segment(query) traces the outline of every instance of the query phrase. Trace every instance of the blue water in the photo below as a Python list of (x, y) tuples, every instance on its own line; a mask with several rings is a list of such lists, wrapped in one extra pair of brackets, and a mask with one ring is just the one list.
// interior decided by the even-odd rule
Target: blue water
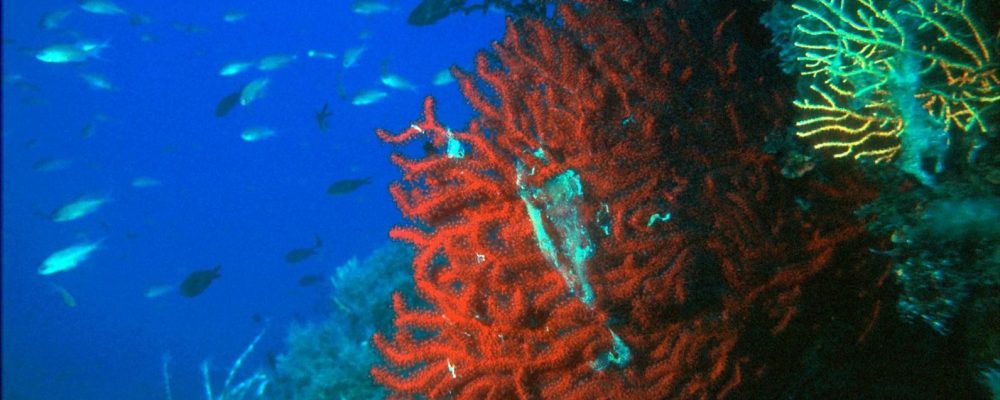
[[(174, 399), (204, 398), (199, 363), (210, 357), (219, 377), (259, 331), (268, 330), (247, 364), (261, 365), (267, 352), (282, 353), (290, 323), (323, 319), (328, 310), (326, 286), (299, 287), (298, 280), (304, 273), (328, 274), (352, 256), (364, 256), (387, 241), (387, 230), (401, 219), (385, 187), (400, 174), (388, 160), (389, 148), (375, 137), (375, 127), (399, 130), (418, 118), (425, 94), (437, 97), (442, 121), (462, 127), (472, 113), (454, 85), (433, 86), (432, 75), (454, 63), (470, 69), (475, 51), (502, 37), (502, 13), (455, 15), (427, 28), (408, 26), (405, 19), (417, 0), (389, 2), (396, 10), (371, 16), (352, 13), (349, 1), (195, 2), (117, 1), (123, 9), (149, 17), (148, 24), (131, 25), (128, 17), (84, 13), (73, 1), (21, 1), (3, 3), (3, 399), (164, 399), (163, 354), (170, 354), (169, 370)], [(73, 43), (81, 37), (111, 44), (98, 57), (79, 64), (48, 64), (34, 58), (37, 50), (56, 43)], [(37, 274), (38, 265), (52, 252), (82, 241), (105, 239), (98, 251), (76, 269), (47, 276)], [(150, 299), (143, 295), (150, 286), (180, 283), (189, 272), (222, 264), (221, 276), (201, 295), (190, 299), (173, 293)], [(219, 119), (212, 114), (219, 100), (255, 78), (271, 78), (266, 96)], [(297, 53), (298, 59), (283, 69), (221, 77), (217, 72), (228, 61), (256, 59), (278, 53)], [(96, 213), (67, 223), (50, 221), (52, 211), (83, 194), (111, 197)], [(321, 255), (291, 266), (283, 259), (288, 250), (311, 245), (317, 233), (325, 242)], [(345, 196), (330, 196), (324, 191), (335, 180), (371, 176), (373, 183)], [(420, 87), (415, 93), (380, 86), (381, 63)], [(372, 87), (390, 93), (382, 102), (366, 106), (351, 106), (349, 96)], [(41, 30), (37, 24), (45, 12), (73, 9), (58, 31)], [(252, 144), (240, 139), (242, 129), (257, 125), (270, 126), (278, 136)], [(91, 89), (78, 74), (101, 73), (117, 88), (111, 92)], [(35, 172), (33, 165), (41, 159), (70, 159), (67, 169)], [(367, 46), (356, 66), (346, 69), (341, 66), (344, 49)], [(327, 101), (330, 105), (329, 131), (320, 131), (312, 114)], [(143, 189), (130, 186), (134, 177), (153, 177), (163, 184)], [(306, 57), (309, 48), (336, 53), (336, 61)], [(248, 15), (237, 23), (223, 22), (223, 14), (232, 8)], [(76, 299), (71, 308), (52, 284), (62, 287)], [(200, 27), (194, 33), (175, 28), (177, 24)], [(90, 124), (92, 134), (81, 133)]]

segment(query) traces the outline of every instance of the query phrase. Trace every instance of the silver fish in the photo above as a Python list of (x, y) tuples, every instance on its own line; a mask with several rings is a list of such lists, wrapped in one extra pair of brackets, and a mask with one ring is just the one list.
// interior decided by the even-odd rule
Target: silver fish
[(62, 23), (72, 12), (72, 10), (68, 9), (66, 10), (59, 10), (46, 13), (38, 23), (39, 28), (46, 30), (54, 30), (59, 28)]
[(126, 11), (116, 4), (107, 0), (83, 0), (79, 2), (80, 8), (90, 13), (106, 15), (117, 15), (126, 14)]
[(228, 10), (223, 16), (223, 20), (228, 23), (235, 23), (241, 21), (249, 15), (247, 13), (237, 10)]
[(154, 178), (148, 177), (135, 177), (131, 182), (131, 186), (135, 188), (148, 188), (161, 185), (161, 181)]
[(257, 69), (261, 71), (269, 71), (278, 69), (286, 66), (297, 59), (297, 54), (275, 54), (273, 55), (267, 56), (260, 59), (257, 64)]
[(435, 74), (432, 80), (432, 83), (437, 86), (446, 85), (455, 81), (455, 79), (452, 74), (450, 69), (443, 69)]
[(104, 75), (96, 73), (88, 73), (84, 72), (79, 74), (79, 75), (92, 89), (110, 91), (115, 89), (114, 85), (107, 79)]
[(375, 0), (355, 0), (352, 5), (351, 8), (353, 12), (362, 15), (370, 15), (393, 11), (394, 9), (386, 4)]
[(265, 127), (260, 126), (256, 126), (245, 129), (241, 134), (241, 138), (245, 141), (250, 142), (254, 142), (264, 140), (272, 137), (276, 135), (276, 132), (272, 129)]
[(344, 59), (342, 60), (342, 64), (343, 68), (350, 68), (354, 66), (357, 62), (360, 57), (366, 49), (365, 45), (348, 49), (344, 53)]
[(96, 212), (102, 205), (111, 200), (106, 196), (81, 196), (72, 202), (61, 207), (52, 213), (51, 221), (58, 222), (63, 222), (75, 220)]
[(240, 104), (245, 106), (263, 96), (269, 83), (269, 78), (258, 78), (245, 86), (241, 93), (240, 100)]
[(357, 106), (373, 104), (380, 101), (389, 95), (386, 92), (374, 89), (368, 89), (370, 90), (365, 90), (357, 94), (352, 100), (352, 104)]
[(71, 270), (77, 267), (90, 256), (93, 252), (99, 248), (104, 239), (93, 242), (87, 242), (79, 243), (57, 251), (52, 254), (44, 260), (38, 269), (38, 274), (43, 275), (49, 275), (60, 272)]
[(72, 44), (57, 44), (48, 46), (40, 50), (35, 54), (35, 58), (43, 62), (50, 63), (76, 63), (83, 62), (91, 58), (98, 58), (101, 50), (107, 47), (107, 44), (97, 44), (90, 42), (79, 42)]
[(396, 74), (389, 73), (383, 72), (380, 77), (381, 82), (385, 85), (391, 88), (399, 90), (403, 90), (416, 91), (418, 87), (416, 86), (404, 78)]
[(221, 76), (232, 76), (243, 72), (256, 64), (252, 61), (248, 62), (240, 61), (234, 61), (226, 64), (220, 69), (219, 74)]

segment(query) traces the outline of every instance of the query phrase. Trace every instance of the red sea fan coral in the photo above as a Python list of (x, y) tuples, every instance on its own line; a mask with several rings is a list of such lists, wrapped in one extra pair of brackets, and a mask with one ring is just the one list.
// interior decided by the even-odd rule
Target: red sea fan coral
[[(377, 333), (373, 339), (388, 363), (372, 370), (375, 379), (400, 396), (421, 394), (431, 398), (722, 398), (750, 378), (758, 379), (767, 372), (767, 361), (755, 347), (784, 332), (797, 318), (800, 302), (816, 277), (840, 266), (866, 267), (865, 252), (857, 252), (863, 231), (848, 212), (873, 193), (866, 190), (836, 190), (830, 184), (798, 183), (808, 191), (797, 198), (771, 157), (757, 150), (765, 134), (786, 122), (782, 97), (751, 69), (739, 70), (741, 59), (750, 58), (728, 34), (733, 12), (713, 21), (675, 6), (656, 7), (593, 1), (574, 7), (560, 6), (558, 24), (529, 19), (509, 21), (504, 41), (476, 58), (476, 77), (456, 70), (463, 92), (480, 115), (464, 131), (452, 131), (436, 121), (431, 98), (425, 102), (424, 119), (398, 134), (378, 131), (384, 141), (399, 145), (420, 137), (442, 150), (413, 160), (397, 152), (392, 159), (404, 172), (390, 190), (403, 214), (415, 224), (393, 229), (390, 236), (413, 243), (418, 250), (413, 265), (418, 294), (430, 307), (414, 307), (395, 297), (396, 331), (391, 338)], [(811, 213), (803, 210), (805, 201), (816, 205)]]

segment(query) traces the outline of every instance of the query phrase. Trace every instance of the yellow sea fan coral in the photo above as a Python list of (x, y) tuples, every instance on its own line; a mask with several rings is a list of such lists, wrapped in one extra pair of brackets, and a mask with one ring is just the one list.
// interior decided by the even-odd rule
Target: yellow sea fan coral
[[(943, 154), (949, 136), (962, 135), (964, 141), (976, 148), (984, 138), (996, 136), (996, 127), (990, 125), (997, 111), (1000, 94), (996, 41), (973, 16), (966, 1), (940, 0), (879, 1), (875, 0), (803, 0), (793, 4), (786, 12), (792, 20), (771, 28), (786, 28), (791, 42), (784, 53), (800, 77), (800, 95), (794, 103), (800, 112), (796, 126), (798, 136), (807, 139), (818, 149), (832, 150), (835, 157), (869, 158), (877, 162), (891, 160), (902, 150), (905, 160)], [(923, 137), (929, 132), (938, 132), (943, 139)], [(906, 155), (908, 143), (914, 143), (912, 156)]]

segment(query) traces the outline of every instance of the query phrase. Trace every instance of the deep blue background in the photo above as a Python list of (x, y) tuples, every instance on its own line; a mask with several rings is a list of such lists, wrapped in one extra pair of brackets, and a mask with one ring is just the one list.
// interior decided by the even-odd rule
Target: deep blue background
[[(376, 139), (373, 128), (403, 129), (420, 116), (422, 96), (436, 95), (442, 121), (463, 128), (471, 113), (455, 85), (431, 86), (434, 73), (455, 63), (470, 69), (475, 51), (502, 37), (503, 14), (454, 15), (430, 27), (411, 27), (404, 22), (416, 0), (397, 1), (396, 11), (367, 17), (350, 12), (350, 1), (117, 1), (126, 10), (151, 17), (150, 24), (132, 26), (127, 17), (88, 14), (71, 1), (19, 1), (3, 3), (3, 399), (162, 399), (161, 355), (170, 352), (174, 399), (204, 398), (198, 364), (211, 356), (216, 380), (264, 325), (251, 318), (256, 314), (270, 321), (267, 334), (248, 364), (248, 370), (262, 364), (266, 352), (282, 353), (289, 323), (323, 319), (327, 309), (327, 286), (299, 287), (297, 281), (304, 273), (328, 273), (354, 255), (363, 257), (387, 240), (387, 230), (401, 219), (385, 188), (400, 172), (388, 162), (389, 147)], [(80, 64), (45, 64), (33, 57), (42, 46), (76, 41), (72, 34), (111, 43), (100, 58)], [(106, 238), (100, 250), (75, 270), (48, 276), (37, 275), (37, 266), (49, 253), (81, 241)], [(185, 298), (172, 294), (150, 300), (143, 296), (149, 286), (179, 283), (190, 271), (222, 264), (222, 276), (201, 297)], [(261, 75), (272, 79), (267, 96), (220, 119), (212, 115), (219, 99)], [(254, 59), (277, 53), (298, 53), (299, 59), (288, 67), (266, 73), (253, 70), (234, 77), (220, 77), (217, 70), (228, 61)], [(72, 222), (50, 222), (49, 213), (83, 194), (107, 194), (113, 199), (96, 213)], [(308, 48), (338, 53), (361, 44), (368, 48), (354, 68), (343, 70), (341, 60), (307, 59)], [(380, 103), (359, 108), (338, 97), (338, 78), (348, 95), (374, 87), (391, 94)], [(387, 59), (390, 70), (419, 85), (417, 94), (379, 87), (379, 67)], [(320, 256), (292, 266), (283, 261), (286, 251), (311, 244), (316, 233), (327, 243)], [(348, 196), (332, 197), (324, 191), (333, 180), (373, 176), (373, 183)], [(43, 31), (36, 26), (44, 12), (73, 8), (61, 31)], [(250, 143), (240, 140), (240, 131), (251, 125), (266, 125), (279, 132), (272, 140)], [(91, 90), (78, 75), (82, 72), (102, 73), (119, 89), (109, 92)], [(47, 157), (73, 160), (68, 170), (33, 172), (32, 164)], [(318, 130), (312, 115), (327, 100), (333, 113), (327, 133)], [(160, 179), (162, 186), (136, 190), (129, 182), (140, 175)], [(234, 24), (223, 22), (222, 15), (231, 8), (247, 12), (247, 19)], [(50, 284), (65, 286), (79, 304), (71, 309)], [(202, 26), (207, 31), (193, 34), (172, 27), (176, 23)], [(97, 129), (91, 137), (82, 137), (81, 130), (92, 121)], [(141, 40), (143, 33), (156, 37), (152, 43)]]

